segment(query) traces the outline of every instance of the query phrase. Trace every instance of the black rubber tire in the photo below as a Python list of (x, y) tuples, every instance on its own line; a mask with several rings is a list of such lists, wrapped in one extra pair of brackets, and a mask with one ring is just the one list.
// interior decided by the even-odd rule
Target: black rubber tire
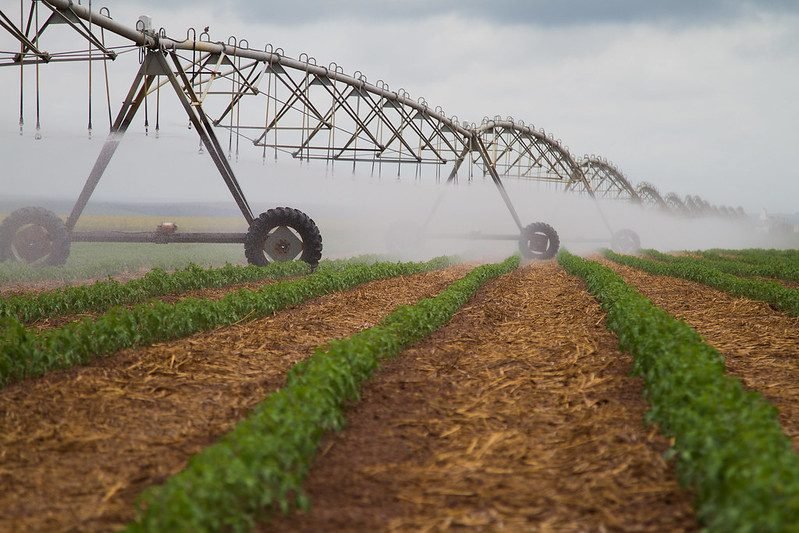
[(245, 255), (249, 263), (254, 265), (263, 266), (269, 263), (264, 248), (269, 233), (274, 229), (281, 226), (285, 226), (295, 231), (299, 236), (302, 242), (302, 252), (300, 259), (315, 268), (318, 264), (322, 255), (322, 239), (319, 229), (313, 220), (300, 210), (287, 207), (277, 207), (259, 215), (252, 223), (245, 237)]
[[(46, 209), (38, 207), (25, 207), (12, 212), (0, 225), (0, 259), (5, 260), (14, 260), (32, 264), (53, 266), (64, 265), (70, 253), (70, 237), (64, 221), (54, 213)], [(17, 251), (15, 240), (19, 231), (26, 227), (38, 232), (45, 241), (40, 242), (45, 253), (37, 258), (21, 256), (25, 251)], [(31, 248), (36, 243), (30, 243)]]
[(641, 250), (640, 239), (637, 233), (629, 229), (620, 229), (613, 234), (611, 244), (611, 248), (614, 252), (622, 254), (634, 254)]
[(537, 222), (531, 224), (524, 228), (520, 237), (519, 246), (520, 251), (523, 257), (527, 259), (542, 260), (551, 259), (557, 254), (560, 245), (559, 236), (553, 227), (543, 222)]

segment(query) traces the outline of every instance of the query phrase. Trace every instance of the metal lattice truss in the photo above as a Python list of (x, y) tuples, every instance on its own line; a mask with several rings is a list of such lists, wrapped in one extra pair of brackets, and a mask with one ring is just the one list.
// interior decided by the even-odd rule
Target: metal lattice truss
[[(616, 198), (694, 214), (708, 210), (688, 197), (684, 203), (664, 200), (653, 186), (643, 182), (635, 188), (619, 169), (602, 158), (586, 157), (578, 163), (560, 141), (513, 118), (486, 118), (478, 125), (447, 116), (440, 107), (431, 108), (424, 99), (413, 99), (402, 89), (393, 92), (385, 82), (370, 83), (360, 71), (350, 76), (334, 63), (323, 67), (305, 53), (295, 60), (269, 45), (260, 50), (251, 48), (247, 41), (231, 38), (226, 42), (211, 42), (208, 33), (189, 30), (184, 40), (169, 39), (163, 29), (155, 32), (144, 18), (133, 28), (113, 20), (106, 8), (96, 11), (71, 0), (37, 0), (23, 1), (17, 14), (0, 8), (0, 25), (20, 48), (0, 53), (0, 66), (20, 66), (21, 81), (25, 65), (36, 65), (38, 127), (38, 65), (62, 61), (103, 61), (108, 86), (108, 63), (124, 52), (139, 50), (140, 67), (116, 120), (110, 120), (112, 134), (124, 133), (147, 96), (166, 88), (175, 93), (249, 223), (253, 216), (228, 161), (244, 145), (254, 146), (266, 157), (284, 153), (298, 159), (368, 165), (372, 172), (421, 175), (428, 168), (440, 179), (443, 171), (448, 181), (458, 181), (460, 172), (470, 180), (476, 171), (494, 181), (519, 227), (521, 223), (500, 180), (507, 178), (545, 182), (560, 188), (602, 198)], [(71, 229), (119, 143), (119, 135), (111, 135), (67, 224)], [(67, 28), (76, 47), (55, 52), (46, 47), (54, 26)], [(122, 44), (106, 46), (106, 33), (122, 39)], [(224, 132), (218, 138), (214, 129)]]
[[(104, 27), (93, 23), (95, 18), (110, 19), (109, 9), (103, 8), (95, 13), (90, 11), (86, 18), (79, 17), (74, 10), (69, 8), (61, 9), (55, 3), (44, 0), (20, 2), (19, 13), (12, 14), (10, 10), (0, 9), (0, 26), (20, 45), (18, 50), (0, 50), (0, 66), (99, 60), (114, 60), (121, 51), (135, 49), (136, 44), (126, 44), (119, 46), (107, 46), (105, 40), (106, 33)], [(67, 27), (73, 34), (71, 42), (74, 47), (65, 47), (60, 43), (58, 51), (53, 52), (49, 42), (54, 28), (60, 26)]]
[[(492, 119), (484, 118), (480, 126), (474, 129), (481, 138), (488, 154), (488, 163), (495, 168), (500, 176), (526, 180), (532, 180), (553, 183), (565, 190), (590, 193), (594, 193), (580, 167), (560, 140), (554, 140), (543, 131), (508, 118), (496, 117)], [(481, 161), (483, 168), (486, 163)]]
[[(321, 160), (338, 162), (367, 163), (380, 172), (395, 168), (398, 175), (409, 165), (421, 174), (421, 165), (445, 165), (456, 160), (470, 142), (470, 131), (445, 116), (440, 109), (430, 109), (424, 101), (413, 101), (404, 91), (392, 92), (385, 83), (368, 84), (364, 75), (346, 76), (338, 66), (320, 67), (310, 57), (301, 61), (283, 57), (279, 52), (262, 52), (263, 57), (246, 59), (223, 52), (180, 54), (181, 68), (189, 74), (192, 85), (216, 126), (227, 129), (236, 146), (243, 140), (260, 148), (264, 155), (282, 152), (302, 160)], [(213, 99), (213, 95), (222, 95), (223, 99)]]
[(599, 158), (595, 156), (586, 156), (580, 163), (581, 169), (591, 188), (597, 197), (629, 200), (633, 202), (640, 203), (641, 199), (638, 193), (621, 171), (616, 166), (604, 159)]
[(689, 215), (690, 213), (684, 201), (675, 193), (668, 193), (664, 199), (666, 204), (671, 211), (677, 213), (685, 215)]
[(659, 209), (668, 210), (668, 206), (658, 190), (655, 186), (647, 182), (642, 182), (637, 185), (636, 191), (643, 204), (659, 208)]

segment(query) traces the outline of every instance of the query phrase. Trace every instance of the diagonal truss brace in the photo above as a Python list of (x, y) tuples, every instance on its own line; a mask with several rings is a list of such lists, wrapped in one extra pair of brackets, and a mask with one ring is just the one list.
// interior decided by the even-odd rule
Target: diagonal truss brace
[(467, 156), (470, 152), (477, 152), (484, 164), (514, 221), (520, 231), (524, 231), (524, 226), (506, 190), (494, 163), (491, 158), (483, 141), (479, 134), (474, 134), (464, 146), (463, 150), (456, 160), (446, 184), (453, 184), (457, 179), (457, 172)]
[(494, 164), (493, 164), (483, 141), (480, 135), (473, 135), (474, 147), (484, 163), (504, 202), (520, 231), (524, 232), (524, 226), (503, 184)]
[(48, 53), (40, 51), (35, 43), (30, 40), (26, 34), (22, 32), (2, 10), (0, 10), (0, 26), (8, 32), (21, 43), (23, 50), (29, 50), (34, 55), (42, 59), (46, 62), (49, 61), (50, 57)]
[(249, 225), (254, 221), (253, 213), (238, 182), (196, 94), (175, 52), (168, 53), (175, 66), (177, 76), (160, 51), (148, 51), (124, 101), (105, 143), (94, 165), (79, 197), (66, 223), (68, 230), (72, 231), (118, 147), (124, 135), (157, 76), (166, 76), (175, 91), (189, 118)]
[[(96, 36), (80, 17), (75, 14), (71, 7), (64, 9), (59, 9), (46, 0), (36, 0), (53, 12), (40, 27), (34, 28), (35, 34), (30, 38), (34, 16), (34, 12), (38, 13), (38, 9), (34, 10), (38, 3), (32, 2), (24, 33), (18, 28), (0, 11), (0, 17), (8, 22), (0, 21), (0, 25), (21, 42), (21, 51), (14, 56), (13, 64), (45, 63), (53, 61), (69, 61), (91, 59), (91, 56), (58, 57), (58, 54), (52, 55), (38, 48), (39, 40), (47, 28), (56, 24), (64, 24), (69, 26), (82, 38), (95, 47), (97, 52), (105, 59), (114, 60), (117, 56), (117, 52), (107, 49), (102, 40)], [(26, 60), (27, 55), (35, 55), (35, 60)], [(9, 28), (7, 24), (12, 24)]]

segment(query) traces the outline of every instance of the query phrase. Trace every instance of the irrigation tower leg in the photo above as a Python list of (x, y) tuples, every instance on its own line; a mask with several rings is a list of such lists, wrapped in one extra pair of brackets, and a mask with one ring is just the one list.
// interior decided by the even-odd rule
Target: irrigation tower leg
[(193, 89), (176, 53), (172, 50), (169, 54), (180, 80), (169, 66), (163, 55), (156, 52), (150, 52), (156, 58), (175, 91), (188, 116), (209, 153), (222, 177), (248, 224), (251, 225), (254, 220), (254, 216), (229, 162), (226, 157), (210, 122), (202, 107), (199, 99)]
[(454, 166), (447, 180), (447, 184), (454, 182), (457, 178), (457, 174), (463, 162), (471, 149), (468, 142), (464, 146), (464, 148), (459, 156), (455, 162)]
[(106, 140), (75, 205), (66, 222), (67, 230), (72, 231), (100, 180), (156, 77), (164, 75), (168, 78), (191, 122), (205, 146), (248, 224), (252, 223), (254, 219), (252, 211), (207, 117), (175, 53), (170, 53), (181, 80), (173, 72), (162, 53), (157, 51), (148, 51)]
[[(463, 150), (456, 161), (454, 166), (447, 181), (448, 185), (456, 181), (458, 171), (470, 151), (477, 151), (484, 162), (504, 202), (519, 230), (523, 231), (524, 227), (516, 210), (499, 176), (495, 166), (492, 162), (488, 154), (485, 146), (479, 136), (471, 137), (465, 145)], [(443, 192), (437, 199), (431, 212), (425, 222), (424, 227), (426, 228), (431, 221), (433, 216), (437, 210), (443, 197)]]
[(73, 209), (66, 222), (67, 231), (72, 231), (101, 178), (124, 135), (146, 95), (156, 76), (146, 74), (147, 62), (145, 61), (141, 66), (126, 97), (107, 138)]
[(474, 146), (477, 150), (485, 165), (501, 196), (507, 207), (517, 226), (520, 231), (524, 231), (524, 227), (514, 206), (501, 180), (494, 164), (491, 160), (484, 143), (478, 134), (473, 137)]

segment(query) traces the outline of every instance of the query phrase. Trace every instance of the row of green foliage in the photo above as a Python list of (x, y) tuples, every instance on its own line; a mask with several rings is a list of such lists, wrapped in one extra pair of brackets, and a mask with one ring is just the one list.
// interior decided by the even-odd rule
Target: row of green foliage
[(767, 262), (774, 260), (788, 261), (793, 264), (799, 263), (799, 249), (740, 249), (736, 250), (722, 249), (712, 249), (697, 252), (712, 259), (730, 259), (734, 260), (754, 263)]
[(739, 254), (735, 253), (706, 250), (698, 252), (704, 259), (721, 262), (732, 262), (785, 270), (792, 273), (791, 277), (782, 279), (795, 279), (796, 273), (799, 269), (799, 250), (764, 250), (762, 254), (752, 250), (744, 250)]
[(779, 283), (753, 279), (745, 279), (728, 274), (695, 261), (689, 262), (665, 262), (648, 260), (638, 257), (617, 254), (609, 250), (603, 251), (607, 258), (615, 262), (643, 270), (652, 274), (678, 277), (705, 284), (734, 295), (767, 302), (776, 308), (794, 316), (799, 316), (799, 290), (786, 287)]
[(131, 308), (115, 307), (97, 319), (88, 319), (36, 333), (27, 329), (14, 317), (0, 317), (0, 386), (16, 380), (41, 375), (50, 370), (83, 364), (100, 355), (112, 353), (125, 347), (140, 346), (187, 336), (197, 332), (232, 324), (245, 319), (253, 319), (321, 295), (350, 288), (368, 281), (395, 276), (417, 273), (443, 267), (451, 263), (450, 258), (438, 258), (425, 263), (378, 263), (371, 265), (355, 264), (336, 269), (322, 269), (306, 277), (267, 285), (256, 290), (239, 289), (218, 300), (187, 298), (171, 304), (160, 301), (137, 305)]
[(696, 331), (664, 312), (624, 282), (622, 278), (605, 266), (562, 252), (558, 260), (566, 270), (585, 279), (589, 290), (600, 302), (607, 314), (607, 325), (618, 337), (622, 348), (635, 356), (634, 371), (645, 379), (647, 398), (651, 407), (648, 418), (659, 425), (665, 434), (674, 438), (674, 448), (670, 453), (677, 456), (680, 479), (696, 492), (699, 519), (712, 531), (786, 531), (799, 525), (799, 458), (780, 426), (777, 410), (758, 393), (746, 390), (739, 380), (726, 375), (722, 356), (703, 341)]
[(674, 263), (697, 263), (732, 275), (750, 277), (763, 277), (776, 278), (789, 281), (799, 281), (799, 262), (793, 262), (778, 258), (772, 258), (766, 261), (758, 262), (744, 262), (710, 254), (702, 253), (702, 257), (677, 256), (663, 253), (650, 249), (641, 251), (644, 255), (656, 260)]
[[(142, 302), (155, 297), (171, 294), (176, 294), (191, 290), (219, 287), (268, 279), (274, 279), (310, 273), (310, 267), (304, 262), (294, 262), (269, 263), (266, 267), (229, 265), (223, 267), (206, 269), (192, 264), (184, 269), (169, 273), (161, 269), (154, 269), (141, 278), (123, 283), (112, 280), (98, 281), (91, 285), (67, 287), (55, 290), (16, 295), (0, 300), (0, 316), (14, 316), (24, 324), (45, 318), (91, 311), (104, 311), (116, 305), (128, 305)], [(373, 262), (371, 256), (346, 260), (323, 260), (319, 265), (320, 269), (339, 268), (347, 263), (361, 262), (366, 263)]]
[(45, 318), (91, 311), (103, 311), (117, 305), (128, 305), (142, 302), (154, 297), (194, 290), (304, 274), (310, 272), (309, 265), (301, 262), (271, 263), (265, 267), (228, 265), (218, 268), (205, 269), (195, 265), (170, 273), (160, 269), (154, 269), (141, 278), (123, 283), (113, 280), (99, 281), (90, 285), (66, 287), (55, 290), (13, 296), (0, 300), (0, 316), (13, 316), (25, 324)]
[(55, 280), (63, 282), (67, 281), (103, 278), (124, 273), (134, 273), (159, 267), (167, 271), (184, 268), (191, 264), (197, 264), (204, 267), (219, 266), (244, 260), (240, 245), (230, 244), (199, 244), (177, 243), (168, 245), (143, 243), (73, 243), (66, 266), (33, 266), (12, 261), (0, 262), (0, 285), (7, 284)]
[(488, 280), (515, 269), (519, 258), (512, 257), (502, 263), (478, 267), (435, 297), (422, 300), (413, 306), (401, 306), (376, 326), (318, 349), (311, 358), (295, 366), (288, 375), (286, 386), (270, 396), (255, 408), (254, 412), (217, 443), (192, 458), (186, 469), (169, 479), (165, 485), (146, 491), (141, 499), (146, 508), (128, 531), (192, 531), (249, 530), (257, 518), (266, 519), (269, 512), (278, 509), (286, 513), (295, 503), (304, 508), (309, 504), (302, 490), (302, 484), (321, 438), (326, 431), (341, 429), (344, 423), (344, 408), (347, 402), (357, 399), (361, 387), (383, 360), (397, 354), (407, 346), (425, 337), (449, 321), (455, 312)]

